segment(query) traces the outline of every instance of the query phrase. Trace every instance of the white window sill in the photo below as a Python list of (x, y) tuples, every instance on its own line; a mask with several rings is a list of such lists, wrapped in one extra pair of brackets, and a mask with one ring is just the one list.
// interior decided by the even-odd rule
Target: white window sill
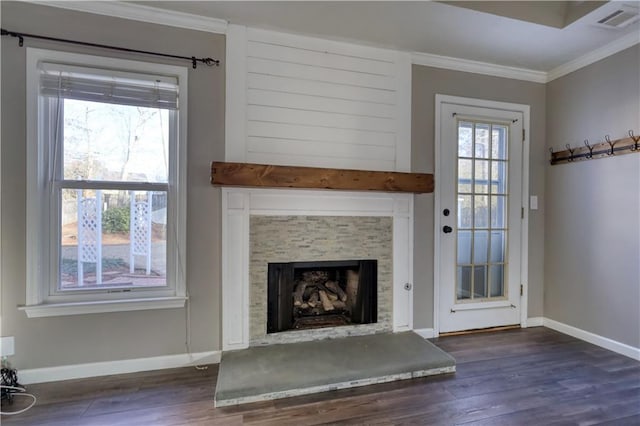
[(19, 307), (19, 309), (25, 311), (27, 317), (32, 318), (73, 315), (143, 310), (180, 308), (184, 307), (187, 297), (160, 297), (158, 298), (130, 299), (101, 301), (57, 303), (33, 305)]

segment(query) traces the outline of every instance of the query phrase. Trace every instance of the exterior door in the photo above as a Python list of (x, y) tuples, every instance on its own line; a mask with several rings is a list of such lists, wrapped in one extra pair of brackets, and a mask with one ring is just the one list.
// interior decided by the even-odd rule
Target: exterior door
[(439, 186), (439, 218), (438, 225), (440, 257), (439, 268), (439, 318), (439, 333), (446, 332), (520, 324), (521, 294), (521, 235), (524, 212), (522, 194), (523, 116), (522, 112), (446, 103), (440, 103), (440, 115), (439, 168), (436, 182)]

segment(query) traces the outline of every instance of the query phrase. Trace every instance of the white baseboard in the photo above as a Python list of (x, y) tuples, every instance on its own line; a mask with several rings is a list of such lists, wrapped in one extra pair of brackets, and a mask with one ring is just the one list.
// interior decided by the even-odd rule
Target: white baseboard
[[(575, 327), (544, 317), (529, 317), (526, 322), (526, 328), (543, 326), (593, 344), (612, 351), (629, 357), (636, 360), (640, 361), (640, 349), (587, 331)], [(436, 334), (432, 328), (427, 329), (417, 329), (413, 331), (425, 338), (433, 338)]]
[[(19, 382), (23, 384), (30, 384), (120, 374), (163, 369), (185, 367), (205, 364), (220, 363), (221, 351), (205, 352), (123, 360), (90, 363), (31, 369), (19, 370), (18, 375)], [(545, 317), (533, 317), (527, 319), (527, 327), (544, 326), (557, 331), (640, 361), (640, 349)], [(417, 334), (426, 339), (435, 337), (435, 332), (433, 328), (413, 329)]]
[(425, 339), (427, 339), (436, 337), (435, 333), (433, 328), (425, 328), (421, 329), (414, 329), (413, 331)]
[(582, 340), (612, 351), (629, 357), (636, 360), (640, 361), (640, 349), (587, 331), (559, 322), (545, 317), (542, 324), (546, 327)]
[(526, 322), (526, 326), (527, 328), (532, 327), (539, 327), (544, 325), (544, 318), (542, 317), (529, 317)]
[(211, 351), (196, 353), (162, 356), (145, 358), (100, 362), (21, 370), (18, 371), (18, 379), (21, 384), (29, 384), (111, 375), (172, 368), (186, 367), (205, 364), (220, 363), (221, 351)]

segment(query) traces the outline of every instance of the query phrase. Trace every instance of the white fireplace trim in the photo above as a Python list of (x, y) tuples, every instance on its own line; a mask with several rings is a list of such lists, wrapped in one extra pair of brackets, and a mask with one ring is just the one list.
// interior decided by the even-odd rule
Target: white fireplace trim
[(251, 215), (295, 216), (384, 216), (393, 217), (393, 331), (412, 330), (413, 324), (413, 194), (370, 193), (339, 191), (271, 189), (222, 188), (222, 350), (242, 349), (249, 347), (249, 219)]

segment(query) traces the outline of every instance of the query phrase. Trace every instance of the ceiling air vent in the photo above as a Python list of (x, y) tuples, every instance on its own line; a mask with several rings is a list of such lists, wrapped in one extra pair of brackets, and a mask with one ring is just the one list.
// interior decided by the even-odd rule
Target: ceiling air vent
[(597, 21), (597, 25), (609, 28), (621, 29), (637, 21), (640, 17), (637, 9), (621, 5), (617, 7), (610, 13), (608, 15)]

